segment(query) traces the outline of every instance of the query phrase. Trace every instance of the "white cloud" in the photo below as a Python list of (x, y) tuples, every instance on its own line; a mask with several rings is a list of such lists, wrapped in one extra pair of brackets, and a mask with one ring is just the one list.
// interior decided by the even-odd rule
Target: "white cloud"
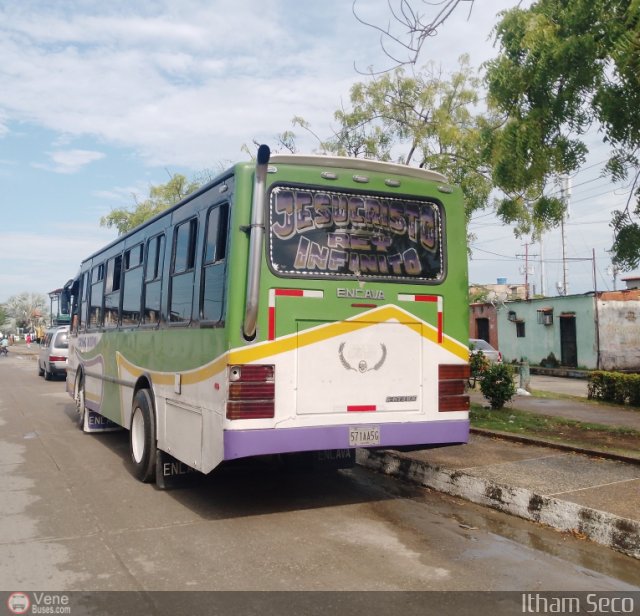
[(76, 149), (69, 150), (60, 150), (47, 153), (53, 164), (31, 163), (35, 168), (39, 168), (63, 174), (72, 174), (77, 172), (87, 165), (105, 157), (104, 153), (95, 151)]
[(149, 185), (143, 185), (141, 182), (139, 185), (122, 187), (116, 186), (108, 190), (99, 190), (93, 191), (92, 196), (98, 199), (108, 201), (117, 205), (117, 207), (130, 207), (137, 201), (143, 200), (148, 196), (149, 190)]
[(112, 230), (98, 229), (94, 226), (81, 226), (66, 222), (62, 222), (57, 225), (51, 225), (43, 229), (39, 226), (34, 232), (19, 233), (3, 231), (3, 256), (2, 281), (3, 293), (7, 297), (22, 292), (36, 289), (40, 292), (46, 292), (60, 287), (77, 273), (82, 260), (115, 238), (117, 234)]
[(132, 9), (129, 3), (77, 3), (65, 11), (64, 5), (29, 2), (8, 6), (0, 14), (0, 82), (0, 108), (4, 108), (11, 119), (35, 123), (69, 136), (92, 136), (109, 143), (135, 148), (150, 165), (179, 164), (196, 168), (209, 167), (221, 158), (237, 158), (242, 144), (261, 134), (272, 140), (274, 134), (290, 128), (290, 119), (297, 114), (324, 128), (356, 77), (351, 64), (358, 45), (356, 36), (338, 38), (329, 31), (344, 28), (343, 22), (349, 21), (351, 34), (365, 30), (353, 20), (348, 4), (332, 3), (330, 7), (305, 7), (281, 1), (240, 3), (227, 0), (218, 2), (138, 3)]

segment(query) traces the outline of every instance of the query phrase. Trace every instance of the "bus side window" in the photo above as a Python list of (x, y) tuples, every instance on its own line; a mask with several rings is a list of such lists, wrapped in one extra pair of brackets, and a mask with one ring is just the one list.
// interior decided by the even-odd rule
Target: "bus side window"
[(187, 322), (191, 320), (193, 301), (193, 287), (194, 283), (197, 231), (197, 219), (193, 218), (176, 227), (175, 232), (173, 250), (173, 262), (171, 278), (169, 320), (174, 323)]
[(82, 273), (79, 295), (79, 316), (78, 329), (86, 329), (88, 322), (89, 289), (89, 273), (87, 272)]
[(203, 261), (202, 286), (200, 300), (200, 313), (203, 320), (218, 322), (223, 319), (225, 262), (227, 244), (229, 203), (224, 203), (211, 209), (208, 214), (207, 220), (205, 252)]
[(162, 234), (148, 240), (147, 247), (146, 268), (144, 286), (144, 311), (143, 322), (146, 324), (155, 324), (159, 323), (160, 317), (162, 282), (162, 275), (164, 254), (165, 236)]
[(122, 270), (122, 255), (118, 255), (107, 262), (107, 271), (105, 287), (104, 318), (104, 326), (110, 328), (117, 327), (119, 323), (120, 294)]
[(102, 326), (102, 312), (104, 281), (104, 275), (105, 267), (103, 263), (93, 268), (92, 272), (90, 296), (90, 313), (88, 326), (91, 328), (96, 328)]
[(142, 257), (143, 250), (143, 245), (140, 244), (124, 252), (124, 269), (122, 295), (122, 299), (121, 322), (122, 326), (133, 326), (139, 324), (141, 316), (142, 278), (143, 270), (142, 266), (143, 262)]

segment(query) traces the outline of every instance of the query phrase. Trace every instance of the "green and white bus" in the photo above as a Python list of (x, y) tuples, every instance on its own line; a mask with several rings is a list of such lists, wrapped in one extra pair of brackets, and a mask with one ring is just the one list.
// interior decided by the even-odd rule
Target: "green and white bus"
[(465, 219), (461, 192), (438, 173), (384, 162), (338, 157), (283, 155), (270, 157), (269, 147), (260, 146), (256, 162), (239, 163), (190, 196), (83, 260), (78, 276), (66, 286), (73, 305), (67, 387), (76, 404), (82, 429), (89, 432), (118, 427), (128, 429), (135, 476), (152, 482), (165, 455), (206, 474), (227, 460), (275, 454), (353, 461), (355, 448), (423, 448), (468, 441), (469, 397), (464, 393), (468, 370), (467, 260)]

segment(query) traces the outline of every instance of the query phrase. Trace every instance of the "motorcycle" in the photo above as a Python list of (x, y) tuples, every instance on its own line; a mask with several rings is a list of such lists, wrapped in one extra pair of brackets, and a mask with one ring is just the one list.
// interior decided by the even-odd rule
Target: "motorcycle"
[(0, 355), (8, 356), (8, 347), (0, 345)]

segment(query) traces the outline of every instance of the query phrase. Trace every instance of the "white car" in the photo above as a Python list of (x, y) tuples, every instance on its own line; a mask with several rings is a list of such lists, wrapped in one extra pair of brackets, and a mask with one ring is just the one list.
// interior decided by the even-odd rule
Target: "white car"
[(38, 360), (38, 374), (45, 377), (46, 380), (50, 380), (55, 376), (65, 376), (67, 367), (69, 325), (50, 328), (46, 331), (45, 335), (40, 344)]
[(502, 363), (502, 356), (501, 352), (492, 347), (489, 343), (482, 339), (469, 339), (469, 349), (471, 354), (478, 353), (480, 350), (486, 358), (488, 360), (492, 363)]

